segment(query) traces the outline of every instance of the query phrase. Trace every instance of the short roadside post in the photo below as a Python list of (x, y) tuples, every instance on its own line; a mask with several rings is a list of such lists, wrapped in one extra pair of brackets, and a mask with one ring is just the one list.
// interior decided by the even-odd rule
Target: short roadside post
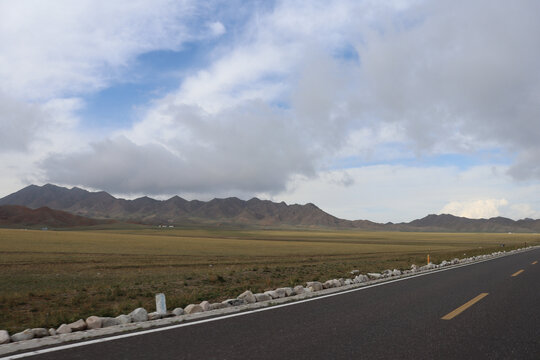
[(166, 304), (166, 299), (164, 294), (163, 293), (159, 293), (155, 295), (156, 303), (156, 312), (159, 314), (165, 315), (167, 313)]

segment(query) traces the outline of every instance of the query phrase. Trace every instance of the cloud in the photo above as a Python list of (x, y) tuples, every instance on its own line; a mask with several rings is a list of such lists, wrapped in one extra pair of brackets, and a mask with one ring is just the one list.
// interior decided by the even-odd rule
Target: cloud
[(208, 26), (212, 35), (217, 37), (222, 35), (226, 33), (226, 29), (224, 25), (221, 22), (217, 21), (216, 22), (212, 22), (208, 24)]
[(27, 150), (29, 145), (39, 134), (39, 126), (44, 115), (42, 110), (39, 105), (27, 104), (5, 95), (0, 92), (0, 118), (2, 122), (2, 129), (0, 132), (0, 151), (23, 151)]
[[(295, 173), (314, 174), (313, 160), (319, 150), (311, 144), (311, 138), (298, 139), (295, 132), (301, 129), (286, 116), (286, 111), (277, 111), (260, 102), (254, 102), (243, 107), (221, 112), (218, 116), (206, 113), (199, 108), (186, 106), (168, 107), (161, 113), (154, 114), (156, 119), (163, 118), (158, 133), (152, 128), (154, 138), (159, 138), (161, 142), (136, 143), (124, 136), (95, 143), (83, 152), (52, 155), (42, 164), (50, 181), (78, 184), (120, 193), (134, 193), (143, 192), (149, 194), (176, 193), (220, 193), (232, 190), (240, 192), (276, 192), (284, 189), (289, 178)], [(136, 132), (145, 133), (145, 128), (138, 128)]]
[[(380, 222), (406, 222), (423, 217), (430, 213), (450, 212), (459, 216), (483, 217), (500, 216), (516, 219), (527, 217), (540, 218), (539, 206), (536, 195), (540, 189), (540, 184), (530, 184), (525, 187), (512, 181), (506, 174), (507, 166), (476, 166), (466, 169), (450, 166), (436, 166), (426, 167), (395, 165), (371, 165), (360, 167), (337, 170), (322, 171), (315, 177), (294, 176), (284, 192), (276, 194), (270, 197), (277, 201), (285, 201), (289, 203), (304, 203), (311, 202), (333, 215), (350, 220), (365, 219)], [(355, 180), (348, 187), (340, 181), (345, 177)]]
[[(540, 32), (540, 25), (533, 17), (540, 9), (537, 2), (524, 2), (517, 6), (494, 6), (488, 1), (470, 2), (423, 2), (408, 8), (397, 18), (393, 14), (380, 22), (375, 32), (368, 33), (365, 40), (357, 46), (362, 65), (362, 76), (371, 95), (358, 97), (358, 103), (382, 121), (401, 124), (407, 136), (419, 152), (467, 152), (495, 146), (503, 148), (507, 151), (527, 154), (538, 150), (536, 134), (540, 133), (540, 109), (537, 105), (540, 92), (540, 79), (535, 65), (540, 59), (540, 49), (537, 36), (530, 36)], [(526, 175), (516, 171), (514, 175)]]
[(525, 152), (521, 152), (517, 157), (515, 162), (508, 172), (513, 178), (522, 181), (531, 180), (535, 180), (540, 179), (540, 145), (539, 145)]
[(500, 208), (509, 205), (508, 201), (505, 199), (485, 199), (483, 200), (475, 200), (462, 202), (458, 201), (453, 201), (447, 204), (441, 209), (440, 213), (445, 214), (451, 214), (457, 216), (476, 219), (485, 218), (490, 218), (500, 216)]
[(120, 76), (122, 72), (139, 54), (155, 50), (178, 50), (183, 43), (201, 36), (196, 29), (190, 28), (186, 20), (194, 16), (195, 7), (188, 1), (161, 0), (149, 2), (140, 0), (132, 1), (79, 1), (59, 0), (54, 2), (26, 1), (3, 4), (0, 14), (0, 83), (0, 89), (20, 99), (40, 100), (91, 92), (102, 89)]
[(51, 146), (56, 134), (64, 134), (75, 126), (78, 119), (74, 116), (74, 112), (82, 106), (81, 100), (76, 98), (64, 99), (56, 99), (43, 103), (27, 103), (4, 94), (0, 92), (0, 117), (2, 125), (2, 131), (0, 131), (0, 151), (13, 152), (27, 152), (38, 146)]

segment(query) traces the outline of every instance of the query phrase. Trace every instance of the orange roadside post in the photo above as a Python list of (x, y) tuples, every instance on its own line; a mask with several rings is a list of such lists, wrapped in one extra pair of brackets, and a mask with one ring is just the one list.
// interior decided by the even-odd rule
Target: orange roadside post
[(427, 264), (431, 263), (430, 262), (430, 256), (431, 255), (427, 254)]

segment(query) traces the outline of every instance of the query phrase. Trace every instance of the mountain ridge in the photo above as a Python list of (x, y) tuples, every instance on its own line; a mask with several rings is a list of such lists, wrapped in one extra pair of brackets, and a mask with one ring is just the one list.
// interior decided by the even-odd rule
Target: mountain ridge
[(310, 203), (304, 205), (279, 203), (268, 200), (262, 200), (255, 197), (248, 200), (242, 200), (236, 197), (224, 198), (215, 198), (209, 201), (187, 200), (176, 195), (166, 200), (158, 200), (145, 196), (132, 200), (117, 198), (104, 191), (92, 192), (76, 187), (70, 189), (51, 184), (41, 186), (31, 185), (0, 199), (0, 205), (19, 205), (34, 209), (45, 207), (70, 213), (74, 215), (97, 219), (112, 219), (120, 221), (138, 222), (152, 225), (165, 224), (177, 225), (188, 224), (218, 225), (223, 224), (251, 225), (268, 227), (291, 226), (295, 227), (346, 228), (362, 230), (387, 231), (477, 232), (540, 232), (540, 220), (528, 219), (516, 220), (500, 217), (485, 219), (472, 219), (446, 214), (430, 214), (423, 218), (409, 222), (381, 224), (367, 220), (349, 220), (341, 219), (325, 212), (314, 204)]
[(206, 202), (197, 200), (186, 200), (176, 195), (166, 200), (157, 200), (145, 196), (132, 200), (128, 200), (117, 198), (103, 191), (92, 192), (76, 187), (69, 189), (51, 184), (47, 184), (42, 186), (30, 185), (12, 194), (0, 199), (0, 205), (21, 205), (33, 209), (45, 206), (50, 208), (69, 212), (75, 215), (99, 219), (111, 219), (127, 221), (134, 221), (151, 224), (214, 223), (223, 222), (227, 223), (250, 224), (266, 226), (288, 225), (297, 226), (335, 226), (344, 221), (324, 212), (313, 204), (299, 205), (295, 204), (291, 205), (253, 198), (246, 201), (233, 197), (223, 199), (216, 198)]

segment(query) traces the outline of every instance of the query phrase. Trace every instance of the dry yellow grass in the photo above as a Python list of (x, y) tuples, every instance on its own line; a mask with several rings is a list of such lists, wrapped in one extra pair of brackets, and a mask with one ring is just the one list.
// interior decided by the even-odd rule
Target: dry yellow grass
[(533, 234), (469, 234), (327, 231), (244, 230), (195, 229), (148, 229), (131, 230), (69, 231), (32, 231), (0, 229), (0, 327), (13, 331), (28, 327), (51, 326), (95, 314), (111, 316), (129, 311), (138, 306), (153, 307), (153, 294), (165, 291), (169, 308), (203, 300), (220, 300), (237, 295), (246, 289), (260, 291), (280, 286), (301, 284), (306, 281), (348, 276), (349, 270), (358, 269), (363, 272), (381, 270), (387, 268), (408, 268), (411, 263), (423, 263), (428, 252), (436, 263), (445, 258), (489, 252), (499, 248), (499, 244), (506, 243), (505, 249), (540, 242), (540, 236)]

